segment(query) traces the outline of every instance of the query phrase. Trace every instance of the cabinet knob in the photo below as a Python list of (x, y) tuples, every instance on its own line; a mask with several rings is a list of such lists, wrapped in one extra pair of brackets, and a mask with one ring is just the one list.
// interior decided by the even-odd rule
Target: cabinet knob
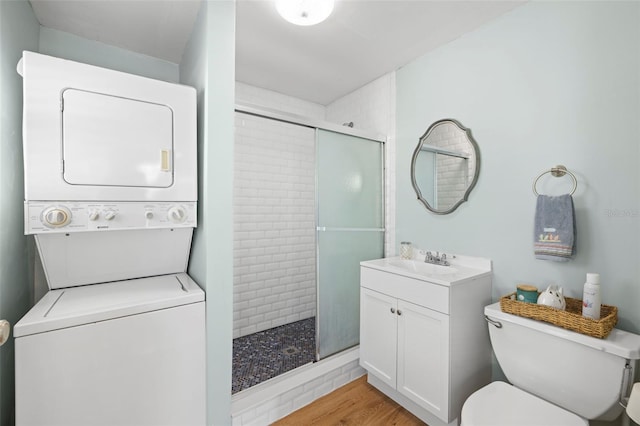
[(393, 315), (396, 311), (395, 308), (392, 307), (390, 310)]
[(397, 312), (398, 315), (402, 315), (402, 313), (399, 309)]

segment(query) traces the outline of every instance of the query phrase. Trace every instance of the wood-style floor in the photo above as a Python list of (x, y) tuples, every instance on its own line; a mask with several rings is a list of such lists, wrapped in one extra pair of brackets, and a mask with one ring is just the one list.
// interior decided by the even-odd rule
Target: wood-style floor
[(425, 426), (423, 422), (376, 389), (367, 383), (365, 375), (306, 406), (273, 424), (275, 426), (293, 426), (320, 425), (324, 426), (343, 425), (358, 425), (385, 426), (389, 425), (406, 426)]

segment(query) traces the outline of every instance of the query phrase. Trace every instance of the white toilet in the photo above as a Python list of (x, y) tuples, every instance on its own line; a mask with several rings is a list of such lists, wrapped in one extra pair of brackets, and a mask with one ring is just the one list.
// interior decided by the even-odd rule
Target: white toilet
[(488, 318), (491, 343), (498, 362), (510, 383), (493, 382), (472, 394), (463, 405), (461, 416), (461, 426), (581, 426), (589, 424), (588, 419), (611, 420), (616, 418), (622, 411), (619, 401), (623, 381), (633, 379), (634, 367), (640, 357), (640, 335), (614, 329), (606, 339), (599, 339), (563, 329), (559, 327), (502, 312), (498, 303), (485, 307), (485, 314)]

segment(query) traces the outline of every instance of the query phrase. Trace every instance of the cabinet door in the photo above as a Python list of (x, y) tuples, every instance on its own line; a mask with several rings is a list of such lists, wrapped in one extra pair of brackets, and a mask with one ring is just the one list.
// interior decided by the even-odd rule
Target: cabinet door
[(449, 316), (405, 301), (398, 300), (398, 367), (397, 390), (401, 393), (448, 423), (449, 351)]
[(361, 287), (360, 348), (360, 365), (388, 385), (395, 388), (396, 384), (396, 353), (397, 331), (397, 303), (395, 298)]

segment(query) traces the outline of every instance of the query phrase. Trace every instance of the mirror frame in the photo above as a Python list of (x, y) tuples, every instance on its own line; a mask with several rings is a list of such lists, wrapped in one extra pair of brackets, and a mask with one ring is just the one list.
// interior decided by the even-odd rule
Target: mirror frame
[[(480, 168), (480, 153), (479, 148), (471, 133), (471, 129), (464, 127), (458, 120), (448, 118), (439, 120), (430, 125), (426, 132), (420, 138), (417, 146), (413, 153), (411, 165), (411, 176), (412, 184), (418, 199), (428, 210), (436, 214), (442, 215), (451, 213), (457, 209), (463, 202), (467, 201), (471, 191), (475, 186), (478, 180)], [(418, 186), (415, 175), (415, 169), (418, 155), (420, 152), (424, 143), (434, 128), (441, 124), (446, 122), (451, 123), (458, 127), (460, 130), (464, 131), (472, 147), (475, 157), (476, 165), (473, 178), (462, 197), (462, 198), (451, 207), (446, 210), (439, 210), (432, 207), (422, 195), (422, 193)]]

